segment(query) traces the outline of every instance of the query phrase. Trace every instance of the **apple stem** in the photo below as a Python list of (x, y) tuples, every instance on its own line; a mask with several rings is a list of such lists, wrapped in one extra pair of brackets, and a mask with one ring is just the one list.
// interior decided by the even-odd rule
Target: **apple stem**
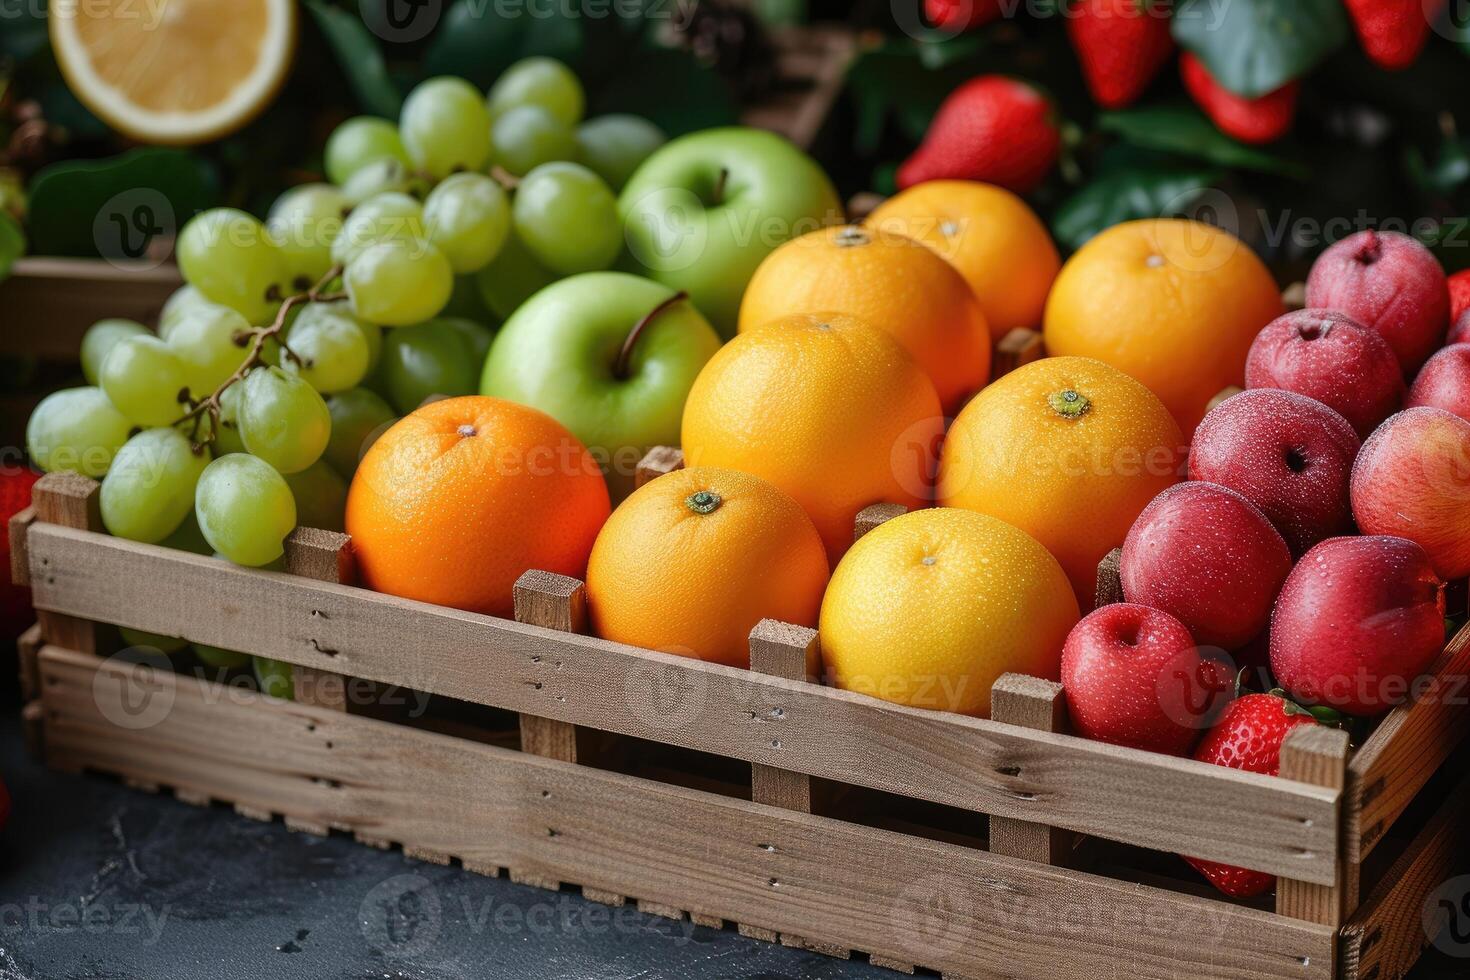
[(715, 185), (712, 194), (712, 205), (717, 206), (723, 203), (724, 194), (727, 181), (729, 174), (728, 168), (721, 168)]
[(687, 292), (681, 290), (663, 300), (634, 324), (624, 340), (614, 367), (614, 376), (620, 380), (628, 378), (631, 356), (634, 348), (642, 333), (657, 316), (673, 305), (688, 298)]

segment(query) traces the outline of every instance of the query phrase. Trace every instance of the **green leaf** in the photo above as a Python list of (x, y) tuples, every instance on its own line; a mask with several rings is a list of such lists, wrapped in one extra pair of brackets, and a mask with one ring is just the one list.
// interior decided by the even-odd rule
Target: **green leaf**
[(1431, 164), (1417, 146), (1410, 146), (1405, 152), (1407, 169), (1416, 186), (1429, 193), (1447, 197), (1455, 192), (1470, 179), (1470, 152), (1465, 141), (1448, 137), (1441, 144), (1435, 159)]
[(1178, 43), (1199, 57), (1214, 78), (1231, 91), (1246, 97), (1262, 96), (1307, 73), (1349, 38), (1349, 24), (1341, 0), (1185, 0), (1177, 6), (1171, 30)]
[(389, 77), (380, 48), (359, 17), (340, 8), (329, 6), (320, 0), (307, 0), (306, 5), (346, 77), (362, 109), (367, 112), (388, 118), (397, 118), (402, 102), (402, 96)]
[(1306, 179), (1310, 174), (1302, 164), (1265, 151), (1249, 147), (1226, 136), (1198, 111), (1190, 107), (1169, 105), (1101, 113), (1097, 123), (1102, 130), (1116, 134), (1134, 146), (1175, 154), (1228, 167)]
[(142, 257), (154, 236), (174, 236), (189, 217), (212, 202), (204, 165), (190, 153), (179, 149), (145, 148), (107, 159), (66, 161), (43, 169), (35, 177), (29, 191), (29, 216), (33, 254), (136, 259)]
[(466, 79), (486, 91), (499, 75), (520, 56), (525, 35), (527, 19), (522, 17), (502, 17), (495, 13), (496, 6), (480, 0), (458, 0), (444, 15), (425, 57), (423, 67), (425, 76), (454, 75)]
[(15, 260), (26, 253), (26, 237), (19, 224), (7, 213), (0, 210), (0, 281), (7, 277)]
[(926, 69), (937, 70), (966, 59), (979, 53), (985, 46), (983, 35), (977, 32), (969, 32), (933, 41), (920, 40), (916, 42), (920, 62)]
[(1128, 220), (1176, 215), (1185, 211), (1222, 177), (1219, 170), (1185, 164), (1162, 162), (1143, 164), (1134, 162), (1106, 170), (1060, 205), (1052, 217), (1052, 227), (1055, 238), (1074, 250), (1106, 228)]

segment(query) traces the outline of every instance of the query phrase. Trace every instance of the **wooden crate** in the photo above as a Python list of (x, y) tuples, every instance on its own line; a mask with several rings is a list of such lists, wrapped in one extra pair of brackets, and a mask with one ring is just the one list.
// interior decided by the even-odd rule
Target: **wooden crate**
[[(95, 482), (53, 474), (37, 485), (34, 509), (11, 522), (15, 578), (29, 583), (42, 619), (23, 652), (29, 733), (51, 767), (112, 773), (144, 789), (168, 788), (188, 803), (227, 802), (241, 812), (321, 834), (334, 830), (426, 860), (549, 887), (579, 885), (586, 897), (716, 926), (732, 922), (748, 935), (947, 977), (1389, 978), (1402, 975), (1426, 942), (1419, 912), (1432, 890), (1466, 862), (1462, 817), (1470, 788), (1449, 759), (1470, 721), (1462, 702), (1470, 629), (1447, 645), (1414, 702), (1395, 708), (1355, 751), (1344, 733), (1317, 727), (1292, 733), (1276, 778), (1091, 742), (1067, 734), (1059, 684), (1010, 674), (996, 683), (993, 721), (907, 708), (813, 682), (816, 632), (767, 620), (752, 633), (750, 672), (588, 637), (582, 583), (534, 571), (517, 583), (514, 622), (355, 589), (347, 536), (301, 529), (288, 540), (288, 573), (256, 570), (100, 534)], [(108, 626), (113, 623), (287, 661), (296, 667), (299, 701), (287, 703), (211, 679), (108, 657)], [(1227, 902), (1192, 877), (1168, 851), (1243, 865), (1280, 876), (1274, 904)], [(397, 718), (349, 693), (365, 684), (426, 693), (464, 711), (458, 721)], [(648, 458), (643, 480), (680, 465), (677, 450)], [(858, 534), (896, 513), (890, 505), (863, 513)]]

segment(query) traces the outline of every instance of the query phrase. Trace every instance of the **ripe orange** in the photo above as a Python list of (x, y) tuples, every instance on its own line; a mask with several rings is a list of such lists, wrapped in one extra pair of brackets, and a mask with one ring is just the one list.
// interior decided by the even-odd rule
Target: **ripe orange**
[(990, 333), (983, 312), (962, 275), (926, 246), (901, 235), (876, 233), (852, 225), (815, 231), (785, 243), (762, 262), (748, 286), (740, 308), (739, 330), (749, 331), (779, 317), (802, 313), (821, 314), (846, 313), (868, 322), (895, 337), (933, 381), (946, 412), (953, 413), (988, 381), (991, 355)]
[(512, 586), (521, 573), (535, 569), (582, 577), (595, 538), (609, 514), (609, 495), (596, 460), (568, 430), (540, 411), (497, 398), (470, 396), (437, 401), (416, 410), (385, 431), (363, 458), (349, 490), (346, 518), (363, 584), (380, 592), (503, 617), (513, 616)]
[(1049, 290), (1061, 266), (1059, 254), (1044, 224), (1020, 197), (1001, 187), (976, 181), (938, 180), (918, 184), (885, 201), (865, 220), (865, 225), (880, 232), (902, 234), (928, 245), (956, 268), (971, 286), (987, 319), (993, 343), (1015, 328), (1039, 328)]
[(698, 466), (661, 476), (633, 493), (618, 507), (599, 535), (591, 555), (587, 577), (588, 608), (595, 634), (611, 640), (733, 666), (749, 667), (749, 634), (759, 621), (766, 618), (815, 627), (830, 568), (816, 529), (797, 503), (770, 483), (745, 473)]
[(1277, 285), (1260, 259), (1241, 240), (1213, 226), (1187, 220), (1159, 219), (1128, 222), (1112, 227), (1089, 241), (1064, 266), (1048, 299), (1044, 332), (1049, 354), (1095, 357), (1131, 375), (1158, 395), (1187, 435), (1204, 416), (1209, 401), (1228, 385), (1242, 386), (1248, 349), (1261, 329), (1285, 311)]
[(806, 511), (819, 531), (834, 564), (852, 543), (856, 513), (873, 502), (895, 502), (915, 509), (931, 500), (935, 447), (944, 429), (934, 385), (892, 337), (854, 317), (836, 314), (791, 316), (742, 332), (707, 363), (692, 387), (683, 415), (682, 446), (690, 465), (735, 468), (762, 477), (792, 496)]
[(823, 659), (831, 684), (898, 703), (984, 717), (989, 715), (991, 686), (1006, 671), (1057, 679), (1063, 643), (1080, 615), (1066, 576), (1056, 560), (1033, 538), (1003, 521), (966, 511), (940, 508), (909, 513), (882, 524), (859, 540), (833, 573), (821, 611), (820, 632)]
[(1092, 608), (1098, 563), (1112, 548), (1120, 546), (1136, 517), (1157, 494), (1180, 479), (1184, 437), (1161, 401), (1141, 384), (1115, 368), (1086, 357), (1053, 357), (1034, 362), (1003, 376), (970, 403), (950, 428), (941, 457), (938, 500), (942, 505), (967, 508), (1005, 520), (1034, 537), (1055, 556), (1071, 580), (1082, 609)]

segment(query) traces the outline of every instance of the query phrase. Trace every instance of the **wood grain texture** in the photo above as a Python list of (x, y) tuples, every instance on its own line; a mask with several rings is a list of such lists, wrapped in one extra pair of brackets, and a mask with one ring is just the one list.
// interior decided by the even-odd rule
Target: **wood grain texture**
[[(342, 533), (310, 528), (297, 528), (284, 541), (286, 572), (317, 581), (348, 585), (356, 582), (355, 560), (350, 537)], [(299, 701), (340, 711), (348, 711), (346, 680), (340, 673), (294, 664), (292, 668), (294, 698)], [(319, 833), (327, 833), (324, 827)]]
[(1470, 837), (1465, 832), (1465, 814), (1470, 811), (1470, 777), (1460, 783), (1387, 871), (1343, 929), (1340, 941), (1342, 980), (1396, 980), (1407, 973), (1434, 934), (1453, 943), (1453, 951), (1463, 956), (1466, 943), (1440, 931), (1452, 925), (1462, 938), (1470, 927), (1464, 913), (1470, 890)]
[(859, 511), (856, 517), (854, 527), (854, 541), (859, 540), (865, 535), (883, 523), (907, 513), (907, 509), (904, 505), (892, 503), (876, 503), (868, 506)]
[[(1001, 676), (992, 687), (991, 717), (995, 721), (1037, 731), (1061, 733), (1067, 731), (1067, 711), (1062, 684), (1030, 676), (1008, 673)], [(1051, 865), (1064, 865), (1070, 857), (1075, 835), (1059, 828), (1002, 817), (992, 817), (989, 824), (989, 849), (995, 853)]]
[[(36, 518), (26, 528), (26, 544), (22, 549), (29, 559), (30, 530), (42, 522), (88, 532), (100, 532), (103, 528), (100, 510), (100, 483), (70, 471), (45, 474), (32, 488), (32, 507)], [(90, 618), (61, 615), (37, 606), (37, 623), (46, 642), (57, 644), (76, 651), (95, 653), (98, 649), (98, 624)], [(33, 586), (40, 580), (51, 579), (55, 571), (46, 560), (42, 560), (33, 564), (28, 576)]]
[(1224, 980), (1330, 980), (1334, 937), (1331, 929), (1209, 899), (1035, 864), (967, 848), (583, 767), (241, 691), (223, 698), (199, 678), (154, 672), (146, 679), (171, 708), (151, 727), (125, 728), (109, 723), (141, 668), (48, 648), (41, 655), (50, 750), (71, 768), (107, 771), (329, 826), (359, 826), (379, 837), (484, 866), (537, 866), (564, 881), (826, 942), (961, 976), (1083, 980), (1115, 974), (1121, 962), (1139, 976), (1186, 976)]
[(1413, 700), (1391, 710), (1350, 761), (1345, 799), (1345, 856), (1360, 864), (1383, 838), (1389, 828), (1470, 731), (1470, 628), (1462, 627), (1427, 671)]
[[(767, 619), (757, 624), (750, 636), (751, 671), (788, 680), (807, 681), (816, 677), (820, 662), (817, 632), (812, 629)], [(755, 802), (807, 813), (812, 809), (811, 778), (805, 774), (763, 764), (753, 764), (752, 769), (752, 798)], [(785, 720), (784, 711), (769, 713), (765, 719), (773, 745), (780, 745)]]
[[(768, 765), (1004, 817), (1023, 819), (1159, 850), (1179, 851), (1329, 885), (1336, 873), (1338, 791), (1188, 760), (883, 702), (861, 694), (767, 677), (747, 671), (271, 572), (239, 568), (214, 559), (39, 523), (28, 534), (37, 606), (423, 691)], [(754, 721), (778, 707), (786, 714), (781, 749), (772, 749), (765, 724)], [(49, 570), (44, 582), (34, 574), (42, 561)]]
[(674, 447), (660, 446), (651, 448), (635, 468), (634, 488), (641, 487), (657, 477), (684, 467), (684, 459), (681, 449)]
[[(1291, 730), (1280, 749), (1280, 773), (1282, 777), (1334, 789), (1340, 789), (1346, 784), (1346, 768), (1349, 751), (1349, 736), (1346, 731), (1318, 726), (1303, 726)], [(1324, 885), (1284, 879), (1276, 884), (1276, 910), (1278, 914), (1337, 928), (1357, 906), (1358, 866), (1354, 864), (1341, 872), (1335, 885)]]
[(1095, 609), (1111, 604), (1125, 601), (1121, 581), (1121, 560), (1122, 550), (1120, 546), (1107, 553), (1098, 565), (1095, 593)]
[(992, 365), (992, 380), (997, 379), (1025, 365), (1042, 358), (1045, 354), (1043, 335), (1034, 329), (1016, 327), (1007, 332), (996, 345)]
[(10, 577), (12, 584), (20, 586), (29, 586), (29, 561), (26, 549), (27, 534), (30, 526), (36, 518), (35, 507), (29, 506), (14, 514), (9, 520), (7, 530), (10, 553)]
[(94, 322), (107, 317), (124, 317), (152, 326), (169, 295), (183, 283), (177, 268), (171, 264), (150, 268), (146, 264), (124, 265), (98, 259), (77, 259), (27, 256), (16, 261), (9, 277), (0, 282), (0, 306), (11, 324), (34, 324), (36, 329), (0, 329), (0, 354), (36, 357), (46, 362), (75, 363), (84, 333)]
[(26, 629), (16, 640), (18, 683), (22, 703), (28, 703), (39, 696), (39, 675), (37, 658), (44, 641), (39, 623), (35, 623)]

